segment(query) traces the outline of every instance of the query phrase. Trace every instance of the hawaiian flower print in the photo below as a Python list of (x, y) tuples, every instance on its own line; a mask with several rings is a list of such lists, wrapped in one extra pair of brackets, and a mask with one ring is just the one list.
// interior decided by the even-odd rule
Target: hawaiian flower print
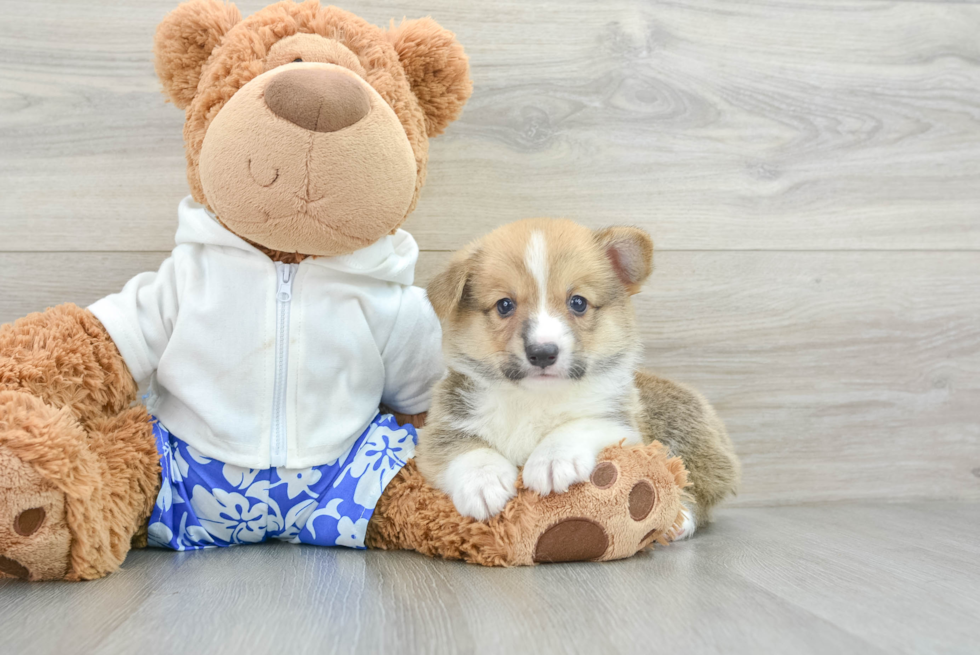
[(261, 503), (252, 504), (244, 495), (214, 488), (213, 493), (198, 484), (194, 489), (190, 504), (205, 530), (211, 535), (229, 543), (254, 543), (264, 540), (268, 514), (268, 505)]
[(400, 426), (388, 415), (377, 417), (359, 438), (354, 441), (343, 456), (326, 465), (302, 469), (251, 469), (225, 464), (205, 457), (158, 424), (153, 425), (163, 473), (163, 482), (150, 520), (149, 537), (151, 545), (183, 550), (226, 546), (275, 539), (293, 542), (363, 548), (366, 529), (376, 503), (387, 484), (413, 454), (417, 437), (412, 426)]
[(258, 469), (252, 469), (235, 466), (227, 464), (222, 465), (222, 474), (227, 483), (238, 489), (246, 489), (251, 485), (259, 471)]
[(353, 498), (354, 502), (366, 506), (373, 501), (375, 503), (388, 483), (414, 453), (415, 443), (417, 439), (414, 430), (409, 431), (410, 426), (393, 430), (384, 425), (371, 426), (364, 444), (354, 454), (353, 461), (345, 468), (335, 484), (337, 486), (344, 482), (348, 474), (357, 479), (357, 483)]
[(281, 481), (277, 484), (286, 484), (288, 497), (292, 499), (302, 493), (307, 493), (310, 497), (315, 495), (310, 491), (310, 487), (317, 484), (322, 477), (322, 472), (315, 467), (303, 469), (279, 469), (278, 474)]
[(335, 545), (356, 548), (362, 548), (364, 543), (368, 523), (368, 519), (360, 519), (355, 522), (345, 516), (340, 519), (338, 523), (338, 531), (339, 535), (335, 541)]

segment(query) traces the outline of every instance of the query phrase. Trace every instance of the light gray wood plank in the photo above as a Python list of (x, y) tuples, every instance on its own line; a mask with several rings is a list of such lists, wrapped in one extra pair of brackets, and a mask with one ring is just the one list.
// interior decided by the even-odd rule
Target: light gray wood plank
[(141, 272), (156, 270), (170, 252), (103, 252), (69, 253), (0, 253), (0, 323), (7, 323), (27, 314), (70, 301), (84, 308), (105, 295), (119, 291), (128, 280)]
[[(980, 615), (980, 593), (972, 582), (980, 573), (976, 535), (980, 521), (980, 504), (951, 505), (959, 519), (943, 515), (949, 504), (932, 503), (909, 508), (903, 505), (839, 505), (798, 507), (772, 514), (762, 511), (738, 515), (740, 547), (733, 547), (731, 542), (711, 553), (731, 568), (747, 575), (757, 586), (890, 653), (968, 653), (975, 650), (980, 638), (975, 617)], [(935, 547), (931, 543), (934, 533), (942, 531), (952, 544)], [(969, 562), (949, 554), (947, 547), (973, 553)], [(759, 534), (779, 532), (774, 539), (758, 540)], [(924, 628), (929, 624), (945, 626), (939, 632)], [(929, 601), (920, 602), (927, 593)]]
[[(645, 291), (634, 298), (646, 351), (646, 366), (667, 377), (693, 385), (709, 397), (727, 424), (745, 467), (743, 486), (736, 505), (782, 504), (825, 500), (945, 498), (980, 499), (980, 292), (980, 257), (974, 253), (847, 253), (669, 252), (656, 254), (656, 270)], [(68, 300), (84, 305), (119, 289), (131, 275), (156, 268), (166, 253), (0, 253), (0, 322)], [(419, 268), (419, 284), (424, 284), (450, 255), (424, 251)]]
[[(978, 249), (980, 242), (980, 8), (977, 4), (846, 0), (830, 2), (643, 2), (639, 0), (470, 3), (436, 0), (423, 8), (458, 34), (471, 56), (476, 92), (461, 121), (433, 143), (428, 188), (408, 225), (426, 249), (453, 249), (495, 225), (531, 215), (565, 215), (594, 225), (624, 222), (647, 226), (663, 249)], [(171, 243), (176, 202), (185, 194), (180, 112), (163, 104), (152, 69), (150, 46), (155, 25), (176, 2), (169, 0), (39, 4), (2, 0), (0, 36), (0, 249), (8, 251), (64, 250), (165, 250)], [(349, 2), (345, 7), (375, 22), (423, 13), (416, 2)], [(265, 3), (240, 3), (247, 14)]]
[(644, 335), (647, 366), (667, 377), (687, 382), (704, 392), (727, 423), (746, 468), (740, 502), (747, 504), (864, 498), (953, 497), (980, 499), (980, 384), (980, 258), (970, 253), (663, 253), (656, 257), (657, 271), (636, 304)]
[[(4, 635), (4, 653), (56, 653), (207, 652), (216, 654), (245, 652), (608, 653), (688, 652), (695, 653), (973, 653), (980, 634), (975, 617), (980, 608), (980, 571), (964, 565), (955, 553), (979, 553), (980, 503), (919, 504), (855, 504), (723, 509), (717, 523), (694, 539), (617, 563), (558, 565), (502, 570), (427, 559), (412, 553), (361, 552), (280, 544), (181, 554), (157, 549), (132, 553), (119, 573), (97, 582), (83, 584), (0, 582), (0, 628)], [(956, 527), (943, 533), (940, 547), (921, 537), (926, 516), (935, 524)]]

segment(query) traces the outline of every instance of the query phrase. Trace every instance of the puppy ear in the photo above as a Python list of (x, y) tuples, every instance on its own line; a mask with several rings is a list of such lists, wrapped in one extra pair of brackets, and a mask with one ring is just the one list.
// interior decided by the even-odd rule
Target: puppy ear
[(446, 320), (456, 309), (460, 303), (472, 270), (473, 254), (470, 250), (466, 249), (455, 254), (447, 267), (434, 277), (427, 286), (426, 291), (429, 300), (436, 314), (440, 320)]
[(404, 20), (397, 27), (392, 20), (387, 36), (397, 52), (412, 89), (425, 115), (428, 137), (435, 137), (442, 133), (448, 125), (458, 117), (472, 90), (467, 56), (453, 33), (443, 28), (430, 17), (416, 20)]
[(653, 264), (652, 260), (654, 244), (650, 236), (642, 229), (631, 227), (611, 227), (596, 231), (594, 235), (597, 242), (604, 250), (618, 278), (626, 287), (630, 294), (638, 293), (643, 283), (652, 272)]
[(155, 69), (169, 99), (180, 109), (186, 108), (195, 96), (203, 65), (226, 33), (241, 20), (241, 14), (234, 4), (227, 4), (218, 0), (192, 0), (180, 5), (166, 16), (157, 28), (154, 39)]

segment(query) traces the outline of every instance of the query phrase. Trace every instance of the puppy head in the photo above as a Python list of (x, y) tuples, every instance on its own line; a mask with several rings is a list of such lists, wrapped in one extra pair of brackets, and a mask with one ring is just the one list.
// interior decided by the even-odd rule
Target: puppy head
[(449, 366), (469, 375), (488, 380), (508, 380), (516, 384), (537, 385), (596, 377), (613, 371), (632, 370), (640, 348), (630, 296), (638, 292), (652, 270), (653, 241), (643, 230), (627, 227), (615, 227), (594, 231), (564, 219), (530, 219), (501, 227), (457, 253), (447, 268), (429, 283), (427, 294), (444, 327), (444, 346)]

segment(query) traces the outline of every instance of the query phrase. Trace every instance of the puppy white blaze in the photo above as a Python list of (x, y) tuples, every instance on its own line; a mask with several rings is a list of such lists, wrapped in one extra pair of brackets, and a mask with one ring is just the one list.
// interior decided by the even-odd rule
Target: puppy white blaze
[(534, 231), (531, 235), (525, 253), (525, 264), (535, 281), (538, 291), (538, 310), (533, 314), (532, 327), (529, 336), (529, 342), (538, 344), (553, 343), (559, 346), (560, 351), (569, 346), (569, 330), (564, 321), (548, 312), (547, 305), (547, 292), (549, 272), (547, 245), (544, 235), (541, 231)]
[(541, 231), (534, 231), (531, 235), (525, 252), (525, 263), (536, 283), (538, 288), (539, 312), (544, 312), (546, 307), (548, 270), (547, 248), (544, 236)]

